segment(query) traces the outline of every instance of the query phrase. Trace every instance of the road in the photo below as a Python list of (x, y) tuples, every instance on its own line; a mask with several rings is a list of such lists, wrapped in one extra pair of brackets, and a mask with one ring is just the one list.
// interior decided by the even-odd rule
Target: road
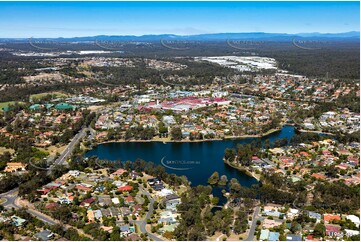
[[(18, 187), (12, 190), (2, 194), (0, 194), (0, 198), (4, 198), (7, 200), (2, 204), (5, 208), (9, 209), (13, 208), (18, 209), (24, 207), (26, 207), (28, 213), (29, 213), (40, 220), (51, 225), (59, 224), (60, 222), (55, 220), (48, 216), (34, 209), (30, 203), (26, 203), (23, 201), (20, 202), (20, 198), (18, 196)], [(143, 194), (147, 196), (150, 202), (149, 205), (149, 209), (144, 219), (142, 220), (137, 220), (131, 221), (138, 225), (141, 233), (147, 234), (149, 238), (155, 241), (163, 241), (162, 239), (146, 231), (147, 220), (150, 219), (153, 213), (154, 209), (153, 204), (154, 206), (154, 200), (149, 192), (142, 188), (139, 189)], [(84, 232), (79, 230), (80, 234), (84, 234)], [(64, 226), (65, 230), (68, 226)], [(85, 236), (90, 237), (89, 234)]]
[(162, 239), (156, 236), (151, 233), (147, 232), (146, 228), (147, 222), (147, 220), (151, 218), (151, 216), (153, 213), (154, 209), (153, 204), (154, 204), (154, 200), (149, 192), (144, 189), (140, 187), (139, 189), (142, 193), (143, 194), (147, 196), (150, 202), (149, 205), (149, 209), (144, 219), (142, 220), (134, 220), (130, 221), (133, 222), (139, 226), (141, 234), (142, 233), (143, 233), (147, 234), (149, 238), (155, 241), (163, 241)]
[(54, 165), (62, 165), (66, 160), (66, 159), (71, 153), (74, 149), (74, 148), (83, 137), (85, 137), (86, 133), (86, 130), (88, 130), (88, 128), (84, 127), (76, 134), (68, 145), (67, 147), (57, 159), (55, 160)]
[(262, 216), (261, 218), (260, 216), (259, 218), (260, 206), (257, 206), (255, 209), (254, 214), (253, 212), (252, 222), (248, 235), (248, 237), (244, 240), (247, 241), (253, 241), (254, 239), (254, 235), (257, 225), (257, 221), (259, 220), (263, 220)]
[(8, 209), (15, 208), (15, 209), (20, 208), (15, 203), (15, 201), (18, 196), (18, 188), (16, 188), (14, 189), (2, 194), (0, 194), (0, 198), (3, 198), (7, 200), (2, 204), (5, 208), (10, 208)]
[[(269, 159), (263, 159), (263, 161), (267, 163), (269, 165), (273, 166), (275, 169), (277, 167), (277, 163), (276, 163)], [(279, 167), (281, 168), (277, 168), (283, 171), (285, 175), (287, 172), (284, 168)]]
[[(79, 141), (87, 135), (87, 131), (90, 131), (90, 134), (89, 139), (92, 140), (95, 138), (95, 130), (94, 130), (89, 126), (90, 127), (85, 127), (83, 126), (81, 130), (76, 134), (68, 145), (67, 147), (58, 158), (57, 158), (52, 166), (57, 165), (63, 165), (68, 157), (72, 152), (73, 151), (75, 146), (77, 145)], [(103, 109), (99, 110), (98, 109), (97, 113), (101, 112), (102, 110)], [(50, 168), (49, 172), (51, 170)]]
[(90, 127), (88, 129), (90, 132), (88, 139), (90, 141), (91, 141), (96, 137), (96, 133), (94, 129)]
[[(15, 208), (15, 209), (26, 208), (26, 211), (33, 216), (47, 224), (51, 225), (62, 224), (61, 222), (54, 219), (47, 215), (42, 213), (39, 211), (37, 211), (31, 203), (25, 200), (21, 200), (18, 196), (18, 188), (16, 188), (12, 190), (2, 194), (0, 194), (0, 198), (5, 198), (6, 200), (7, 201), (2, 204), (6, 209), (10, 209)], [(67, 224), (62, 226), (65, 231), (68, 230), (66, 229), (72, 228), (78, 231), (78, 233), (85, 236), (92, 240), (94, 240), (94, 239), (91, 235), (85, 234), (83, 230), (79, 229), (76, 228)]]
[[(51, 167), (57, 165), (61, 165), (65, 164), (66, 160), (72, 152), (80, 140), (86, 136), (88, 130), (90, 130), (91, 135), (90, 139), (94, 138), (94, 132), (91, 128), (83, 127), (74, 137), (60, 156), (56, 159), (54, 163)], [(147, 212), (145, 219), (142, 220), (132, 221), (136, 224), (138, 224), (141, 232), (147, 234), (149, 238), (155, 241), (162, 241), (162, 239), (150, 233), (146, 230), (147, 221), (153, 213), (154, 207), (153, 209), (154, 200), (150, 194), (150, 193), (142, 188), (140, 189), (142, 194), (146, 195), (150, 201), (148, 214)], [(7, 200), (2, 204), (6, 208), (14, 208), (16, 209), (24, 207), (19, 203), (18, 192), (18, 187), (12, 190), (2, 194), (0, 194), (0, 198), (3, 198)], [(59, 222), (54, 220), (48, 216), (34, 209), (27, 208), (27, 212), (38, 218), (38, 219), (51, 225), (58, 224)], [(49, 168), (48, 173), (52, 172)]]
[[(6, 200), (7, 201), (2, 204), (5, 208), (10, 209), (14, 208), (17, 209), (25, 207), (20, 203), (20, 198), (18, 197), (18, 193), (19, 189), (17, 188), (14, 189), (5, 193), (1, 194), (0, 195), (1, 198), (5, 198)], [(41, 213), (33, 209), (31, 209), (27, 208), (27, 212), (36, 217), (40, 220), (51, 225), (54, 225), (58, 223), (56, 221)]]
[(48, 171), (48, 174), (50, 174), (52, 169), (55, 165), (67, 165), (66, 160), (71, 154), (75, 147), (79, 142), (80, 140), (86, 136), (86, 131), (89, 129), (85, 127), (83, 127), (73, 138), (71, 141), (62, 153), (54, 162), (55, 163), (51, 165)]
[[(257, 226), (257, 222), (258, 220), (263, 221), (264, 219), (266, 219), (259, 214), (260, 210), (260, 206), (257, 206), (255, 209), (254, 214), (253, 212), (252, 222), (248, 235), (248, 237), (244, 240), (247, 241), (253, 241), (255, 236), (254, 235)], [(273, 218), (276, 221), (281, 223), (286, 221), (285, 219)]]

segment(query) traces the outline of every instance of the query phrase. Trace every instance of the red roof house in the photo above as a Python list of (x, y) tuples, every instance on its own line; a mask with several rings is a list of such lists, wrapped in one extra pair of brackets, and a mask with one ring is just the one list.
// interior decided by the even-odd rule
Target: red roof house
[(121, 187), (118, 188), (118, 191), (130, 191), (134, 188), (132, 186), (128, 185)]
[(80, 204), (80, 206), (88, 207), (96, 200), (92, 198), (90, 198), (83, 200)]
[(45, 208), (50, 210), (54, 210), (55, 209), (59, 206), (58, 203), (53, 202), (51, 203), (46, 204)]
[(126, 172), (128, 171), (126, 170), (121, 168), (111, 174), (112, 176), (121, 175)]
[(126, 201), (125, 199), (126, 204), (134, 204), (134, 200), (132, 196), (130, 194), (126, 199)]
[(341, 227), (339, 225), (335, 225), (327, 224), (326, 226), (325, 224), (326, 230), (326, 235), (330, 237), (341, 237), (343, 236), (341, 232)]
[(329, 222), (333, 220), (338, 221), (342, 220), (340, 219), (342, 218), (338, 215), (330, 214), (324, 214), (323, 217), (324, 215), (324, 220), (325, 222)]

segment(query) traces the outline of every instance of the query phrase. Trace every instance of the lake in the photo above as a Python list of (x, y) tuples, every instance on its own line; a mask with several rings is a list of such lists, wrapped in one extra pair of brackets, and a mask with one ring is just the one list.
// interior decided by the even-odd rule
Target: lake
[[(223, 159), (225, 148), (232, 148), (237, 146), (237, 144), (246, 144), (259, 139), (263, 142), (268, 139), (272, 142), (277, 139), (286, 138), (291, 139), (295, 134), (295, 130), (293, 126), (284, 126), (281, 130), (261, 138), (247, 138), (231, 140), (223, 140), (200, 142), (170, 142), (166, 143), (160, 142), (119, 142), (100, 144), (85, 154), (86, 157), (96, 156), (100, 159), (110, 160), (133, 161), (139, 158), (148, 161), (163, 165), (168, 173), (173, 173), (177, 175), (185, 175), (191, 183), (191, 185), (207, 185), (207, 181), (214, 171), (218, 171), (220, 176), (225, 174), (228, 179), (237, 178), (241, 185), (249, 187), (253, 184), (259, 183), (255, 178), (249, 176), (244, 173), (237, 170), (224, 164)], [(213, 193), (220, 198), (222, 197), (222, 187), (215, 187)]]

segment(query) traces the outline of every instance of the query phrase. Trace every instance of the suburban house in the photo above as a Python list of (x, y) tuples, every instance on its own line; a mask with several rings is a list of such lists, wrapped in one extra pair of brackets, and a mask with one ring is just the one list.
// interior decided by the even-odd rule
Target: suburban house
[(21, 171), (25, 171), (26, 167), (26, 165), (25, 165), (20, 162), (8, 162), (6, 168), (5, 166), (4, 172), (12, 172)]

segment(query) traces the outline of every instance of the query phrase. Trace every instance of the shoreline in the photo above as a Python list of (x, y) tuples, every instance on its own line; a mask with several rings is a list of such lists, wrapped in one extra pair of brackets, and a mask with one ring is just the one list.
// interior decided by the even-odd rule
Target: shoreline
[(131, 143), (138, 142), (153, 142), (174, 143), (183, 143), (204, 142), (216, 141), (229, 140), (245, 139), (250, 138), (262, 138), (271, 134), (281, 131), (281, 129), (285, 126), (292, 126), (290, 125), (284, 125), (280, 128), (276, 129), (272, 129), (268, 131), (265, 133), (257, 135), (251, 135), (231, 136), (226, 136), (223, 138), (217, 138), (201, 140), (172, 140), (168, 138), (154, 138), (151, 140), (133, 140), (135, 139), (130, 140), (126, 140), (122, 139), (118, 140), (112, 140), (99, 142), (98, 141), (96, 145), (112, 143), (120, 143), (133, 142)]
[(223, 158), (224, 163), (229, 166), (235, 169), (244, 173), (249, 176), (255, 178), (259, 183), (260, 181), (260, 175), (259, 177), (252, 172), (249, 171), (247, 167), (240, 167), (236, 166)]
[(304, 133), (311, 133), (322, 134), (334, 136), (335, 134), (327, 132), (312, 130), (308, 130), (300, 129), (297, 131)]

